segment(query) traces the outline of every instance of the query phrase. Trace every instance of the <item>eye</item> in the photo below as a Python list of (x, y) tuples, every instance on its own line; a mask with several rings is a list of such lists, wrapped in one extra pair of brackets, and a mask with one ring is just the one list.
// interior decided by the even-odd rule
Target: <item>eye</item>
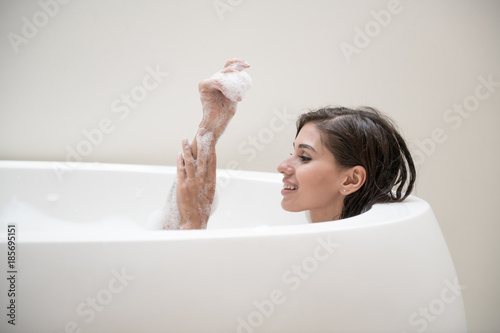
[(301, 162), (307, 162), (312, 160), (311, 158), (303, 155), (299, 155), (298, 157), (303, 161)]

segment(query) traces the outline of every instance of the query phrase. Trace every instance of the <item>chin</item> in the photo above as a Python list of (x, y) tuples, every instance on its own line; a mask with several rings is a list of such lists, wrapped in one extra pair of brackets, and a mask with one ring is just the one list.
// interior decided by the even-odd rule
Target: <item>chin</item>
[(287, 202), (283, 199), (281, 203), (281, 207), (286, 211), (291, 212), (300, 212), (305, 210), (299, 208), (294, 206)]

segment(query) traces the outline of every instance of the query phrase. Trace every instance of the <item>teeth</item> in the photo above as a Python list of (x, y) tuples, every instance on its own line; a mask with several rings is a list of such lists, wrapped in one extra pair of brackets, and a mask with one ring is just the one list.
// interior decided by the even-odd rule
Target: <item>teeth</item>
[(284, 189), (295, 190), (299, 187), (291, 185), (284, 184), (283, 187)]

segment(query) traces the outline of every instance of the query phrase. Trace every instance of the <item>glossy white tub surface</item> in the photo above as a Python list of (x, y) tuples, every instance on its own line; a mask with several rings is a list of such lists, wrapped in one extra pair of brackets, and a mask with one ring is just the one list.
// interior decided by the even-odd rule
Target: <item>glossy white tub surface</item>
[[(108, 164), (81, 164), (58, 178), (52, 162), (0, 161), (1, 270), (7, 278), (7, 226), (15, 224), (15, 286), (5, 277), (1, 279), (1, 332), (377, 332), (467, 332), (463, 300), (455, 269), (446, 244), (431, 208), (425, 201), (412, 196), (403, 203), (375, 205), (371, 210), (356, 217), (334, 222), (308, 224), (304, 213), (285, 213), (280, 206), (281, 175), (246, 171), (219, 170), (219, 205), (210, 222), (209, 230), (181, 231), (148, 230), (144, 227), (149, 215), (163, 204), (175, 172), (174, 167)], [(15, 326), (8, 323), (8, 305), (13, 298), (15, 303)], [(7, 296), (7, 290), (14, 287), (15, 297)]]

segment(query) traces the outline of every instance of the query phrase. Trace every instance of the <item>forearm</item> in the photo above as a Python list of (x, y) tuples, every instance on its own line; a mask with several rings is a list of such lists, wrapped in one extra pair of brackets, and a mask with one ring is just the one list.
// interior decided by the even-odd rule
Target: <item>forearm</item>
[[(192, 155), (195, 160), (198, 158), (198, 140), (203, 140), (202, 144), (214, 145), (215, 146), (218, 140), (222, 134), (225, 128), (216, 130), (208, 129), (202, 120), (200, 124), (191, 144), (191, 149)], [(205, 140), (202, 138), (206, 138)]]

